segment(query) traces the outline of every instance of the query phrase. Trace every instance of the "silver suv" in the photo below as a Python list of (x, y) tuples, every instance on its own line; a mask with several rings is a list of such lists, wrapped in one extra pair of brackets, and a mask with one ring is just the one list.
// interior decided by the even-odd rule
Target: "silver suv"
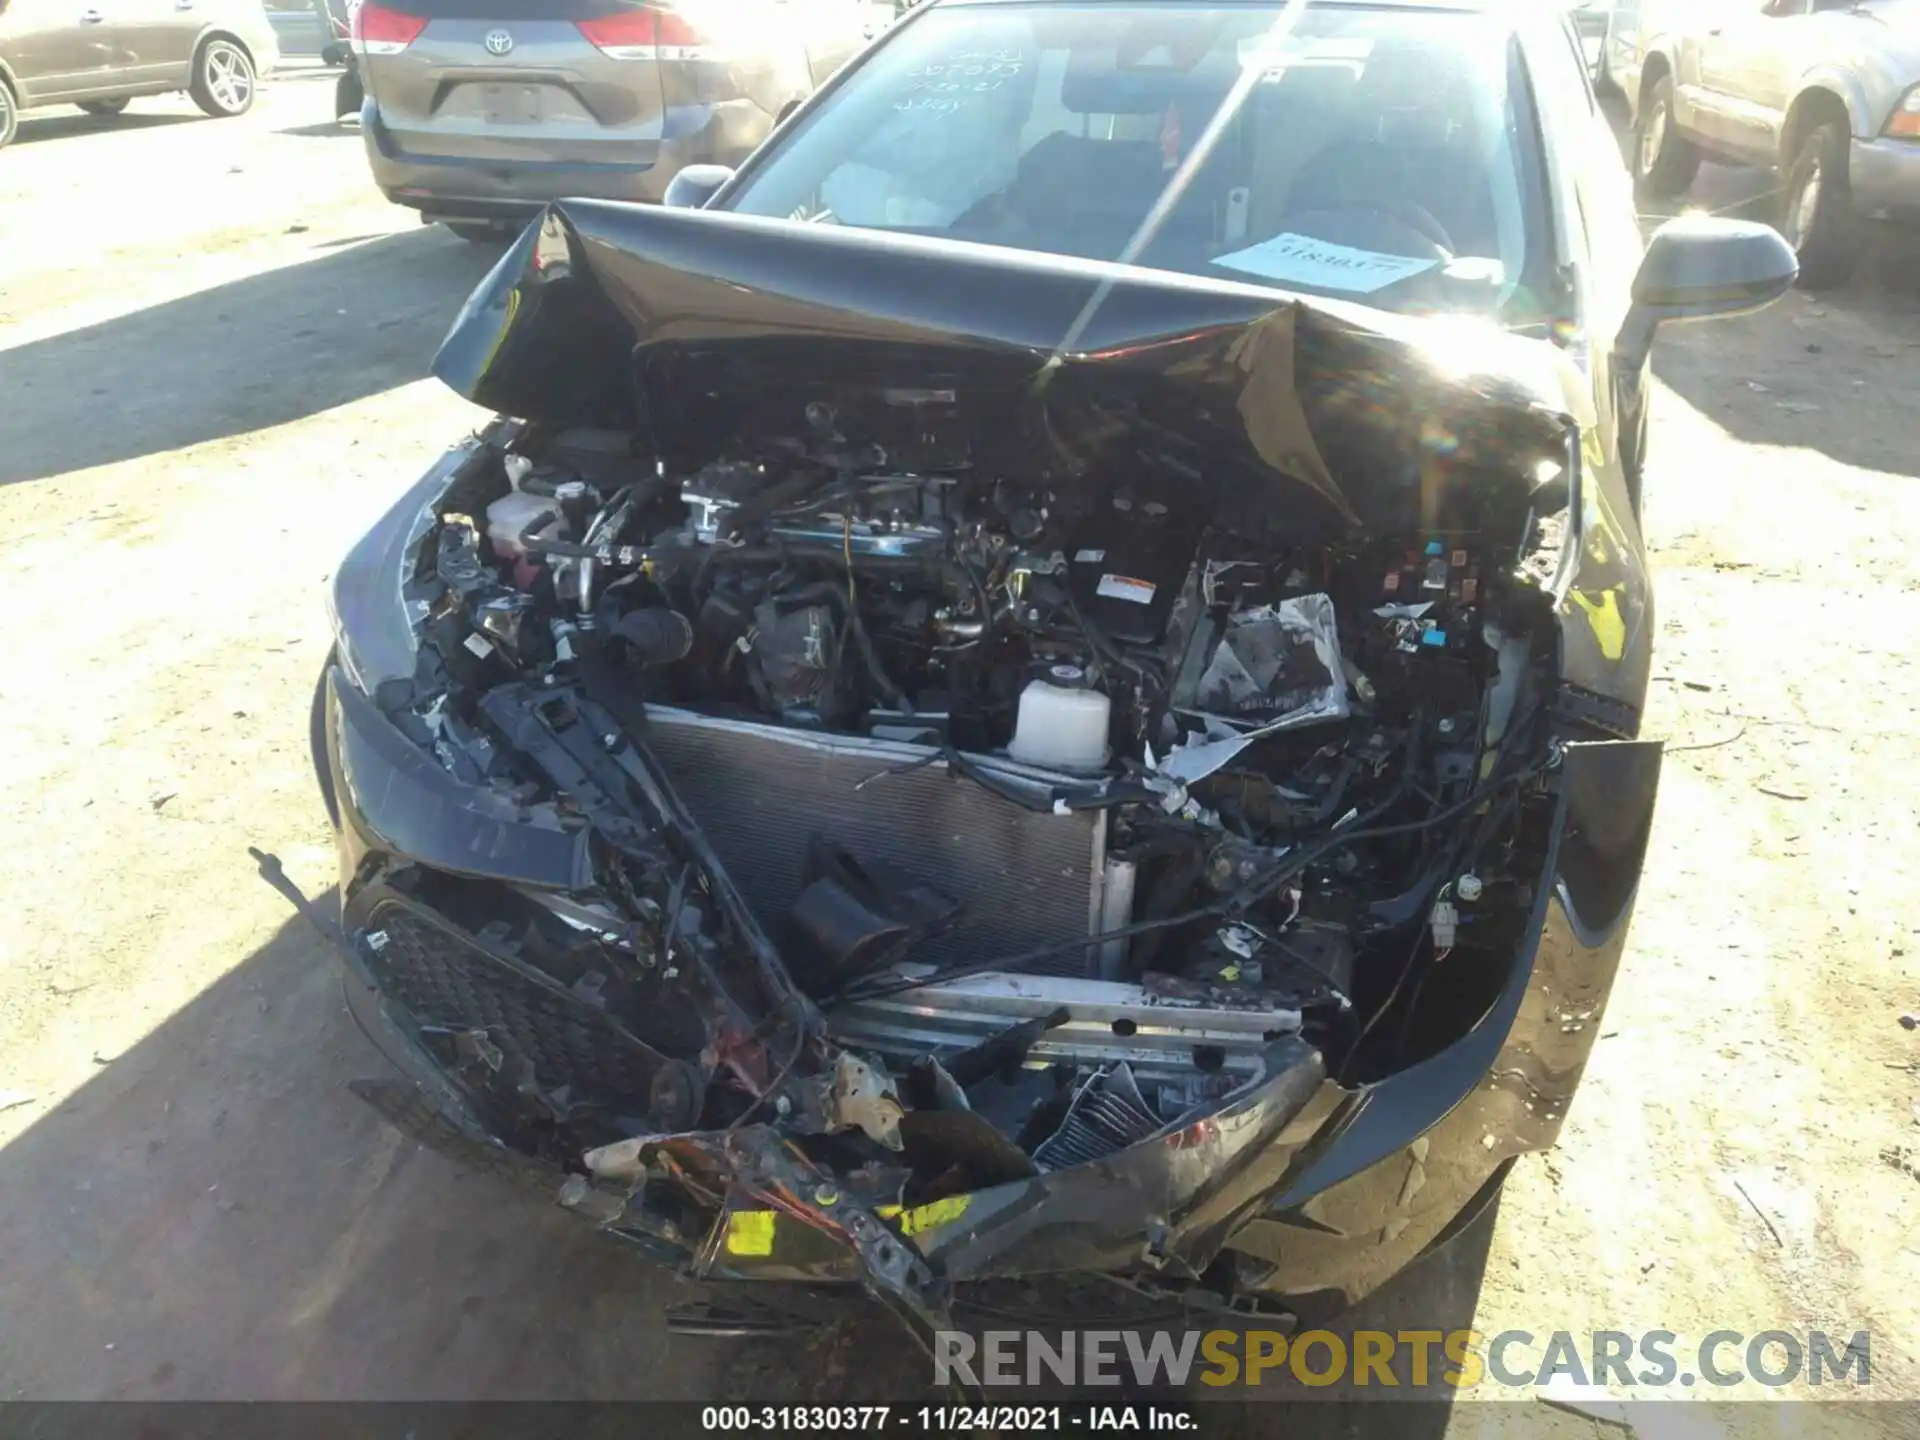
[(1686, 192), (1702, 157), (1776, 166), (1781, 176), (1780, 228), (1799, 254), (1800, 284), (1815, 288), (1843, 282), (1854, 265), (1863, 217), (1920, 218), (1920, 0), (1625, 0), (1613, 10), (1602, 69), (1627, 95), (1635, 121), (1633, 169), (1643, 195), (1673, 199)]
[(365, 85), (361, 127), (374, 178), (388, 197), (477, 240), (523, 220), (546, 201), (566, 195), (657, 202), (675, 173), (691, 162), (738, 164), (789, 111), (893, 19), (893, 4), (854, 0), (681, 0), (673, 5), (597, 0), (367, 0), (355, 12), (352, 43)]

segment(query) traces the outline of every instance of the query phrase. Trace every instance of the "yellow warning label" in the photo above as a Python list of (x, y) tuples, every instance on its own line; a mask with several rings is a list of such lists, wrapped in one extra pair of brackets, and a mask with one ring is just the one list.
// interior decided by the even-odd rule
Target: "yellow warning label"
[(766, 1256), (772, 1254), (776, 1215), (772, 1210), (734, 1211), (730, 1214), (724, 1247), (731, 1254), (746, 1256)]
[[(766, 1209), (733, 1211), (728, 1216), (724, 1247), (729, 1254), (740, 1256), (769, 1256), (773, 1252), (778, 1212)], [(952, 1222), (965, 1214), (971, 1203), (970, 1195), (948, 1197), (919, 1207), (904, 1208), (894, 1203), (875, 1206), (875, 1213), (883, 1218), (896, 1221), (901, 1233), (910, 1237)]]
[(964, 1214), (970, 1206), (971, 1196), (960, 1195), (945, 1198), (926, 1205), (903, 1211), (898, 1219), (901, 1232), (907, 1236), (912, 1236), (952, 1222)]

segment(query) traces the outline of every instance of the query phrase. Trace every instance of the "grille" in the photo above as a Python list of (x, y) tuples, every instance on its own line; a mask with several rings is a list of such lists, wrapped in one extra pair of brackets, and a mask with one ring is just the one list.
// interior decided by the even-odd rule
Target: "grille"
[(404, 905), (390, 901), (375, 910), (369, 930), (381, 935), (370, 962), (383, 994), (423, 1029), (438, 1027), (457, 1032), (483, 1030), (505, 1058), (509, 1082), (528, 1065), (545, 1091), (571, 1085), (577, 1093), (607, 1100), (626, 1100), (645, 1113), (654, 1066), (652, 1057), (626, 1037), (608, 1017), (520, 977), (441, 924)]
[[(1104, 821), (1098, 813), (1034, 814), (935, 764), (854, 787), (873, 776), (925, 759), (933, 752), (917, 745), (817, 735), (653, 708), (649, 744), (755, 915), (776, 941), (785, 931), (785, 916), (802, 888), (809, 835), (818, 833), (865, 861), (886, 860), (963, 904), (956, 928), (916, 950), (911, 959), (945, 965), (1082, 938), (1090, 932), (1095, 876), (1099, 873)], [(1086, 974), (1090, 958), (1078, 951), (1027, 967), (1033, 973)]]
[(1124, 1063), (1109, 1071), (1100, 1072), (1085, 1084), (1073, 1100), (1061, 1128), (1034, 1150), (1034, 1160), (1045, 1170), (1061, 1170), (1113, 1155), (1159, 1130), (1162, 1123), (1146, 1103), (1129, 1069)]

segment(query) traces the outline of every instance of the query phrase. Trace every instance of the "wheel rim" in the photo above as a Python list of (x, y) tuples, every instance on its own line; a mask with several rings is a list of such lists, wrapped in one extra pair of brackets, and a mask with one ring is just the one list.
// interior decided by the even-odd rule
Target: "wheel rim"
[(1788, 238), (1797, 250), (1811, 231), (1816, 220), (1819, 206), (1822, 175), (1819, 161), (1815, 159), (1810, 162), (1798, 189), (1792, 196), (1788, 212)]
[(217, 44), (209, 49), (206, 61), (206, 81), (208, 92), (223, 109), (231, 112), (245, 109), (253, 89), (253, 76), (250, 65), (242, 54), (230, 46)]
[(1656, 165), (1663, 147), (1667, 126), (1667, 109), (1664, 102), (1658, 102), (1649, 110), (1641, 141), (1641, 168), (1643, 173), (1650, 172)]

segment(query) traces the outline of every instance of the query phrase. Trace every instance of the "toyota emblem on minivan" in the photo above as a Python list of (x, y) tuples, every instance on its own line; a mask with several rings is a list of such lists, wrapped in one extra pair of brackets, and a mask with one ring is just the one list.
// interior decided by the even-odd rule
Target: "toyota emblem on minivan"
[(495, 29), (488, 32), (484, 38), (484, 44), (489, 53), (496, 56), (504, 56), (512, 50), (515, 42), (511, 34), (504, 29)]

